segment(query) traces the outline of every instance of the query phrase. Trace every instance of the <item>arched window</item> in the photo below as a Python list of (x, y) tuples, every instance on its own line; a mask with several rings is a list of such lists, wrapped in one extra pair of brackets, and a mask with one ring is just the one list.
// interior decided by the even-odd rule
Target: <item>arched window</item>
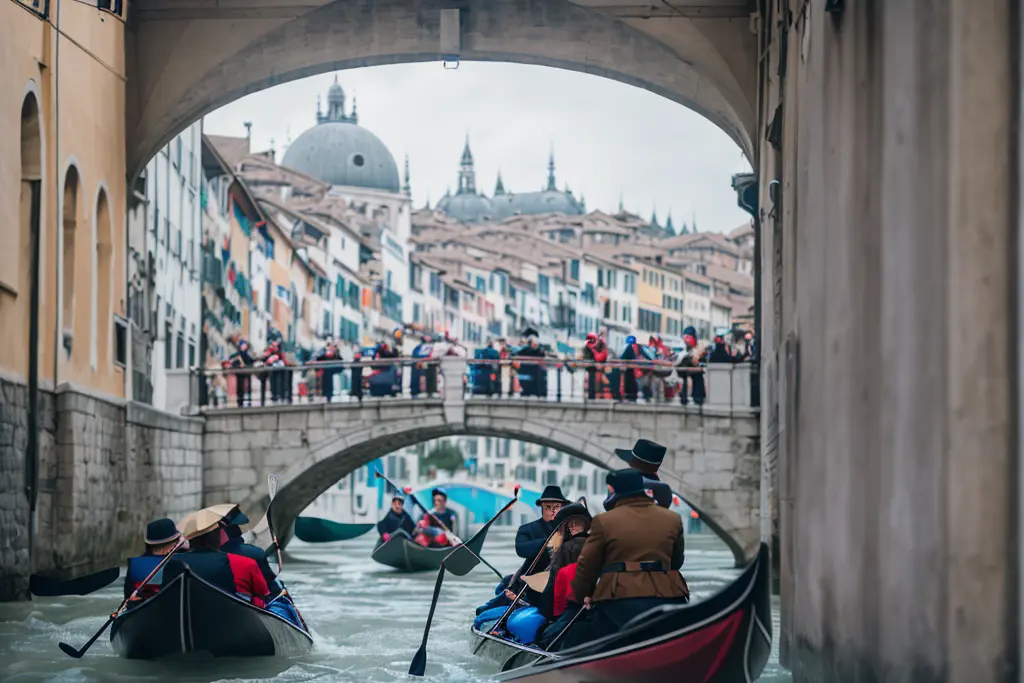
[(113, 252), (113, 223), (106, 191), (101, 187), (97, 196), (95, 220), (96, 234), (96, 256), (95, 260), (96, 274), (94, 310), (97, 310), (96, 325), (96, 346), (100, 368), (106, 367), (112, 359), (110, 343), (114, 322), (112, 315), (113, 277), (114, 277), (112, 260)]
[(80, 178), (76, 166), (70, 166), (65, 174), (62, 211), (62, 282), (61, 301), (63, 345), (69, 358), (72, 352), (74, 331), (75, 309), (76, 242), (78, 223), (78, 200), (80, 188)]
[[(30, 93), (24, 98), (21, 111), (20, 144), (21, 174), (18, 229), (16, 234), (11, 236), (10, 248), (0, 251), (0, 284), (5, 285), (1, 289), (15, 294), (28, 305), (31, 282), (31, 269), (34, 241), (38, 236), (38, 214), (33, 227), (33, 194), (41, 192), (42, 156), (38, 99), (34, 93)], [(36, 208), (37, 213), (40, 205), (37, 199)]]

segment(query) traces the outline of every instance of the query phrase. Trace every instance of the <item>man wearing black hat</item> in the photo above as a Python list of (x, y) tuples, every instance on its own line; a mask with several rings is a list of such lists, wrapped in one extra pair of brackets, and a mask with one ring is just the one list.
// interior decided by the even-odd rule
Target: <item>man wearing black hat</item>
[(258, 547), (244, 542), (240, 525), (249, 523), (249, 517), (236, 508), (233, 513), (222, 521), (221, 548), (223, 552), (250, 558), (256, 562), (272, 597), (281, 592), (281, 588), (276, 580), (276, 576), (267, 559), (266, 552)]
[(383, 541), (387, 542), (396, 531), (403, 531), (411, 538), (417, 526), (409, 514), (404, 508), (405, 493), (396, 490), (392, 496), (391, 507), (389, 511), (377, 525), (377, 529)]
[(658, 472), (667, 452), (666, 447), (646, 439), (638, 439), (632, 449), (615, 449), (615, 453), (633, 469), (637, 470), (644, 476), (646, 488), (651, 491), (656, 502), (661, 507), (670, 508), (672, 503), (672, 492), (669, 486), (660, 482)]
[(609, 473), (606, 480), (610, 494), (604, 503), (608, 512), (594, 518), (589, 535), (578, 560), (576, 575), (571, 585), (574, 596), (592, 609), (569, 631), (565, 648), (616, 631), (631, 619), (666, 601), (687, 602), (689, 593), (680, 571), (684, 557), (684, 539), (681, 516), (657, 506), (647, 493), (643, 475), (635, 469), (624, 469)]
[[(145, 538), (145, 551), (142, 556), (129, 558), (127, 562), (127, 569), (124, 584), (125, 600), (129, 597), (159, 564), (163, 558), (173, 550), (181, 536), (173, 521), (168, 518), (161, 518), (148, 523)], [(162, 584), (163, 569), (148, 580), (148, 582), (139, 592), (138, 599), (145, 599), (156, 593)]]

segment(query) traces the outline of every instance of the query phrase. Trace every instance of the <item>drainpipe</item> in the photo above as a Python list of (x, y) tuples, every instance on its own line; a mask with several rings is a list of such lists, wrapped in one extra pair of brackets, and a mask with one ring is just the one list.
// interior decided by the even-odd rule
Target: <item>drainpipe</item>
[(1016, 171), (1018, 185), (1016, 209), (1017, 226), (1016, 295), (1016, 328), (1017, 346), (1016, 355), (1017, 371), (1015, 396), (1018, 428), (1016, 448), (1017, 452), (1017, 532), (1018, 540), (1016, 545), (1017, 597), (1018, 604), (1016, 630), (1018, 641), (1016, 668), (1019, 682), (1024, 683), (1024, 667), (1022, 661), (1024, 650), (1024, 574), (1022, 570), (1021, 555), (1024, 542), (1024, 202), (1021, 198), (1024, 191), (1024, 11), (1014, 2), (1017, 19), (1016, 39), (1018, 52), (1017, 74), (1018, 90), (1017, 162)]
[(30, 270), (31, 281), (30, 293), (29, 345), (27, 447), (25, 461), (25, 484), (29, 507), (28, 532), (28, 550), (30, 572), (33, 567), (34, 538), (36, 530), (36, 514), (38, 494), (39, 426), (39, 335), (40, 262), (41, 240), (40, 211), (41, 179), (30, 180), (31, 195), (30, 228), (32, 247)]

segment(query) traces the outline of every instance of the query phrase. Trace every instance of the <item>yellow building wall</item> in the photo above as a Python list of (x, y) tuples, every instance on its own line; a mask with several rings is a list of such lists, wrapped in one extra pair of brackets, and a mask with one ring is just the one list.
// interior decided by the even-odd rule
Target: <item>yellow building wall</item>
[[(238, 222), (233, 210), (229, 212), (230, 236), (230, 258), (234, 261), (237, 272), (244, 274), (247, 279), (251, 280), (249, 269), (251, 238), (245, 234)], [(241, 305), (241, 328), (245, 337), (248, 338), (250, 334), (249, 325), (250, 305)]]
[[(42, 154), (40, 325), (40, 379), (44, 386), (68, 382), (115, 396), (124, 396), (124, 371), (113, 363), (114, 313), (125, 315), (124, 43), (122, 21), (89, 5), (73, 2), (51, 3), (51, 23), (47, 23), (16, 1), (0, 1), (0, 125), (9, 133), (0, 137), (0, 207), (22, 207), (20, 118), (26, 92), (37, 92), (43, 129)], [(0, 371), (25, 379), (28, 371), (28, 342), (30, 243), (20, 220), (0, 223), (0, 238), (5, 246), (0, 259), (0, 345), (18, 351), (0, 356)], [(74, 253), (74, 281), (65, 289), (74, 295), (74, 315), (70, 325), (74, 338), (70, 356), (64, 351), (60, 331), (62, 252), (61, 210), (65, 170), (73, 163), (79, 174)], [(96, 233), (97, 201), (101, 187), (106, 195), (108, 220), (102, 233)], [(109, 312), (107, 320), (93, 319), (95, 309)], [(107, 250), (96, 252), (99, 237)], [(104, 303), (98, 296), (103, 289), (107, 295)], [(98, 265), (106, 263), (105, 272), (99, 273)]]

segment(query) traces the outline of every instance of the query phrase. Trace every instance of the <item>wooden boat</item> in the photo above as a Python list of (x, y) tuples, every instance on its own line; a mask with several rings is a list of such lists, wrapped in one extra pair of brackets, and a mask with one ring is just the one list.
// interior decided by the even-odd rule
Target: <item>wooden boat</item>
[(770, 565), (767, 546), (762, 544), (756, 559), (734, 582), (709, 599), (689, 605), (661, 605), (635, 618), (620, 630), (597, 640), (553, 653), (548, 653), (472, 629), (481, 654), (504, 662), (498, 680), (531, 683), (582, 682), (623, 683), (634, 681), (700, 681), (706, 683), (748, 683), (757, 679), (769, 658), (771, 645)]
[(295, 536), (302, 541), (310, 543), (321, 543), (342, 541), (353, 539), (362, 535), (374, 528), (375, 524), (365, 523), (341, 523), (321, 518), (300, 516), (295, 521), (294, 530)]
[[(387, 542), (379, 542), (371, 556), (374, 561), (404, 572), (435, 571), (439, 569), (443, 560), (455, 549), (454, 547), (432, 548), (425, 548), (411, 540), (409, 536), (402, 532), (394, 534)], [(474, 553), (480, 554), (488, 529), (484, 527), (466, 543)]]
[(158, 593), (116, 618), (111, 627), (111, 644), (116, 654), (129, 659), (153, 659), (171, 656), (232, 657), (281, 656), (287, 657), (304, 654), (312, 648), (313, 640), (309, 633), (276, 614), (254, 606), (207, 583), (187, 570), (164, 585)]

